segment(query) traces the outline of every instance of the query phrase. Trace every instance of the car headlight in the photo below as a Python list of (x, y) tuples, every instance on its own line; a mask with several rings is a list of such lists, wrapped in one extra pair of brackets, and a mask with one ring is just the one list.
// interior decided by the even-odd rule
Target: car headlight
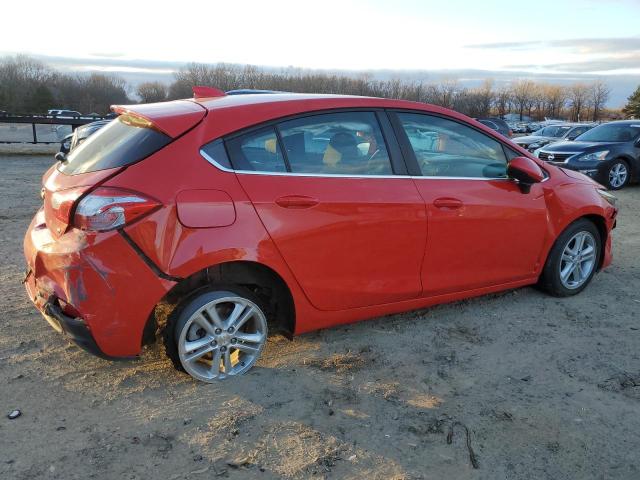
[(604, 161), (609, 152), (608, 150), (601, 150), (603, 151), (599, 151), (591, 153), (581, 155), (576, 158), (576, 160), (581, 161)]
[(612, 205), (615, 206), (615, 205), (617, 201), (617, 197), (605, 190), (599, 189), (598, 188), (598, 192), (602, 198)]
[(541, 147), (537, 149), (533, 152), (533, 155), (538, 158), (540, 158), (540, 155)]

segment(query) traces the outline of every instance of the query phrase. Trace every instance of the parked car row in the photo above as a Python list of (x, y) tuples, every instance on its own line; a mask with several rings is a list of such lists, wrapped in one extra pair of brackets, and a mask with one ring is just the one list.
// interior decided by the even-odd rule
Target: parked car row
[(572, 140), (568, 138), (542, 146), (534, 152), (537, 157), (551, 164), (583, 173), (612, 190), (618, 190), (624, 187), (630, 182), (639, 180), (640, 170), (640, 120), (629, 120), (605, 123), (589, 129)]
[(533, 153), (537, 149), (549, 143), (561, 140), (573, 140), (588, 130), (593, 128), (594, 124), (561, 123), (563, 124), (552, 125), (546, 126), (532, 133), (531, 135), (518, 137), (513, 140), (518, 145)]

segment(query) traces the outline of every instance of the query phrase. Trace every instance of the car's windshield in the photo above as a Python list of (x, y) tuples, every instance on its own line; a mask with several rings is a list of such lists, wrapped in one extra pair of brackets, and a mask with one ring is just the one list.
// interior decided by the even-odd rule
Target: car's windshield
[(535, 132), (534, 135), (539, 136), (554, 137), (558, 138), (563, 136), (567, 132), (572, 128), (569, 126), (559, 126), (548, 126), (541, 129)]
[(584, 133), (575, 139), (579, 141), (600, 142), (621, 142), (632, 141), (640, 136), (640, 121), (636, 124), (617, 124), (613, 123), (600, 125)]

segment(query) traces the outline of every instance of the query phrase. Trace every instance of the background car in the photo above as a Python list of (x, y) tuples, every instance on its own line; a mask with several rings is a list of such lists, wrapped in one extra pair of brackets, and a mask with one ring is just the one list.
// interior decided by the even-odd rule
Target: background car
[[(461, 114), (437, 106), (388, 99), (345, 96), (290, 94), (231, 96), (216, 95), (157, 104), (114, 107), (121, 116), (98, 131), (43, 175), (43, 207), (37, 212), (25, 236), (24, 251), (28, 269), (24, 281), (29, 297), (54, 328), (64, 331), (87, 350), (105, 357), (133, 357), (161, 328), (167, 354), (177, 368), (206, 383), (246, 373), (259, 358), (270, 330), (290, 335), (526, 285), (539, 284), (554, 296), (572, 296), (585, 289), (597, 271), (611, 263), (611, 233), (617, 212), (614, 197), (583, 175), (571, 176), (526, 154), (503, 136)], [(172, 305), (167, 320), (156, 317), (157, 305)]]
[(497, 131), (501, 134), (507, 138), (511, 138), (513, 134), (507, 122), (499, 118), (493, 117), (488, 118), (480, 118), (476, 119), (476, 120), (492, 129)]
[(112, 119), (107, 119), (105, 120), (100, 120), (83, 125), (76, 128), (73, 133), (64, 137), (61, 142), (59, 152), (65, 155), (82, 143), (90, 136), (109, 123)]
[(515, 138), (513, 141), (520, 146), (532, 152), (549, 143), (561, 140), (573, 140), (580, 135), (594, 126), (590, 124), (567, 124), (562, 124), (546, 126), (534, 132), (532, 135)]
[(640, 170), (640, 120), (628, 120), (611, 122), (597, 126), (576, 138), (573, 142), (566, 141), (550, 144), (538, 151), (539, 158), (554, 165), (584, 173), (612, 190), (618, 190), (626, 186), (629, 182), (637, 180)]
[(76, 111), (61, 109), (54, 109), (52, 110), (48, 110), (47, 115), (55, 116), (61, 118), (70, 118), (83, 116), (80, 112)]

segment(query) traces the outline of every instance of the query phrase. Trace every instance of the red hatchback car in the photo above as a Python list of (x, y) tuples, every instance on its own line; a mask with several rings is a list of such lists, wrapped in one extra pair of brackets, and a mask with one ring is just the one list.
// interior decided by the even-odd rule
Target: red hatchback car
[[(113, 108), (121, 115), (47, 171), (42, 182), (43, 207), (37, 212), (26, 234), (24, 249), (28, 266), (25, 282), (30, 298), (55, 329), (63, 331), (88, 351), (106, 357), (131, 357), (163, 330), (167, 354), (178, 368), (205, 382), (241, 374), (253, 367), (265, 344), (268, 328), (294, 335), (317, 329), (537, 283), (557, 296), (573, 295), (585, 288), (597, 270), (611, 263), (611, 234), (616, 218), (615, 198), (584, 175), (543, 163), (487, 127), (463, 115), (437, 106), (378, 98), (290, 94), (224, 96), (202, 88), (194, 99)], [(175, 305), (165, 325), (156, 314), (159, 304)]]

